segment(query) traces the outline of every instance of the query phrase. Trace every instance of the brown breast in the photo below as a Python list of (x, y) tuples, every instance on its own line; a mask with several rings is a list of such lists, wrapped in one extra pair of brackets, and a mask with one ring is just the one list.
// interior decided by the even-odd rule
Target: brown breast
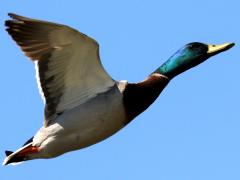
[(130, 83), (128, 84), (123, 92), (123, 101), (128, 119), (126, 123), (127, 124), (128, 123), (152, 104), (162, 91), (167, 84), (168, 84), (169, 80), (168, 78), (162, 75), (158, 74), (152, 74), (145, 80), (139, 83)]

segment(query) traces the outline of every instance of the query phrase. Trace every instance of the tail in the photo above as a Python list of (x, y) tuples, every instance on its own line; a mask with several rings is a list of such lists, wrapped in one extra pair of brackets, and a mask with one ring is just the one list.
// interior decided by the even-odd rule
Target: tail
[(39, 150), (38, 147), (32, 146), (32, 142), (28, 144), (27, 144), (21, 148), (14, 152), (10, 151), (5, 151), (6, 156), (7, 156), (4, 160), (2, 165), (15, 164), (17, 164), (27, 160), (30, 160), (28, 156), (30, 154), (36, 153), (40, 151)]

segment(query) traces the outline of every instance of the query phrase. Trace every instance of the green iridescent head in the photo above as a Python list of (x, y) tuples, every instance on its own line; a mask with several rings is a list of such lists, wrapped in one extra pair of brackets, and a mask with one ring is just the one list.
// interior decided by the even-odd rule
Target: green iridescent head
[(172, 78), (185, 71), (203, 62), (212, 56), (227, 50), (234, 46), (234, 43), (227, 43), (219, 45), (208, 45), (203, 43), (195, 42), (194, 43), (190, 43), (186, 45), (182, 48), (177, 51), (174, 55), (170, 57), (168, 61), (165, 62), (162, 66), (157, 69), (154, 73), (159, 73), (164, 75), (171, 79)]

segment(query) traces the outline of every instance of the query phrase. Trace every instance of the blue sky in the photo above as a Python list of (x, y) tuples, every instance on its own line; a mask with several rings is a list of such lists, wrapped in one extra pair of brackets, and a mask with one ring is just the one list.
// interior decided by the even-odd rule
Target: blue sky
[(30, 179), (40, 180), (44, 179), (125, 180), (143, 180), (147, 179), (170, 180), (223, 180), (227, 179), (240, 180), (240, 124), (239, 103), (240, 97), (239, 72), (240, 66), (239, 55), (240, 33), (239, 19), (240, 13), (239, 8), (240, 2), (233, 0), (206, 0), (196, 1), (186, 0), (176, 1), (170, 0), (163, 2), (156, 0), (123, 0), (119, 1), (103, 0), (73, 1), (53, 0), (29, 1), (6, 0), (0, 2), (0, 36), (1, 42), (0, 46), (1, 58), (0, 65), (1, 69), (0, 73), (1, 85), (0, 94), (1, 102), (0, 159), (4, 160), (4, 149), (14, 150), (18, 148), (40, 128), (43, 122), (43, 104), (38, 92), (33, 64), (26, 58), (5, 31), (4, 22), (7, 18), (7, 13), (12, 12), (35, 18), (42, 19), (69, 25), (94, 38), (99, 42), (102, 62), (109, 73), (117, 80), (126, 79), (131, 82), (140, 81), (159, 66), (178, 49), (187, 43), (197, 41), (215, 44), (227, 42), (235, 42), (236, 46), (232, 49), (210, 59), (203, 64), (173, 79), (153, 105), (125, 128), (113, 136), (102, 142), (88, 148), (63, 155), (54, 159), (29, 161), (18, 166), (0, 167), (0, 180)]

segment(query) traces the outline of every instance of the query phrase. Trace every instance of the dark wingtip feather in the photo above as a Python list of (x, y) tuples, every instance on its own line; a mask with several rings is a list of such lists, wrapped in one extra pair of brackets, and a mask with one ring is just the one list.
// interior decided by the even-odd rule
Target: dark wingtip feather
[(12, 13), (8, 13), (8, 16), (14, 20), (21, 21), (27, 21), (32, 20), (32, 19), (22, 16)]
[(12, 17), (16, 14), (12, 13), (8, 13), (8, 16), (12, 18), (14, 18)]
[(12, 25), (13, 27), (13, 22), (12, 21), (14, 20), (6, 20), (5, 23), (6, 29), (5, 29), (10, 35), (13, 33), (11, 33), (13, 30)]
[(12, 23), (12, 20), (6, 20), (5, 22), (5, 26), (10, 27)]
[(14, 152), (6, 150), (5, 152), (6, 156), (8, 156), (12, 154)]
[(13, 19), (21, 19), (21, 16), (18, 15), (13, 13), (8, 13), (8, 16)]
[(6, 30), (9, 31), (9, 30), (17, 21), (16, 22), (15, 17), (16, 15), (12, 13), (8, 13), (8, 15), (14, 20), (6, 20), (5, 23), (6, 28), (7, 26)]

